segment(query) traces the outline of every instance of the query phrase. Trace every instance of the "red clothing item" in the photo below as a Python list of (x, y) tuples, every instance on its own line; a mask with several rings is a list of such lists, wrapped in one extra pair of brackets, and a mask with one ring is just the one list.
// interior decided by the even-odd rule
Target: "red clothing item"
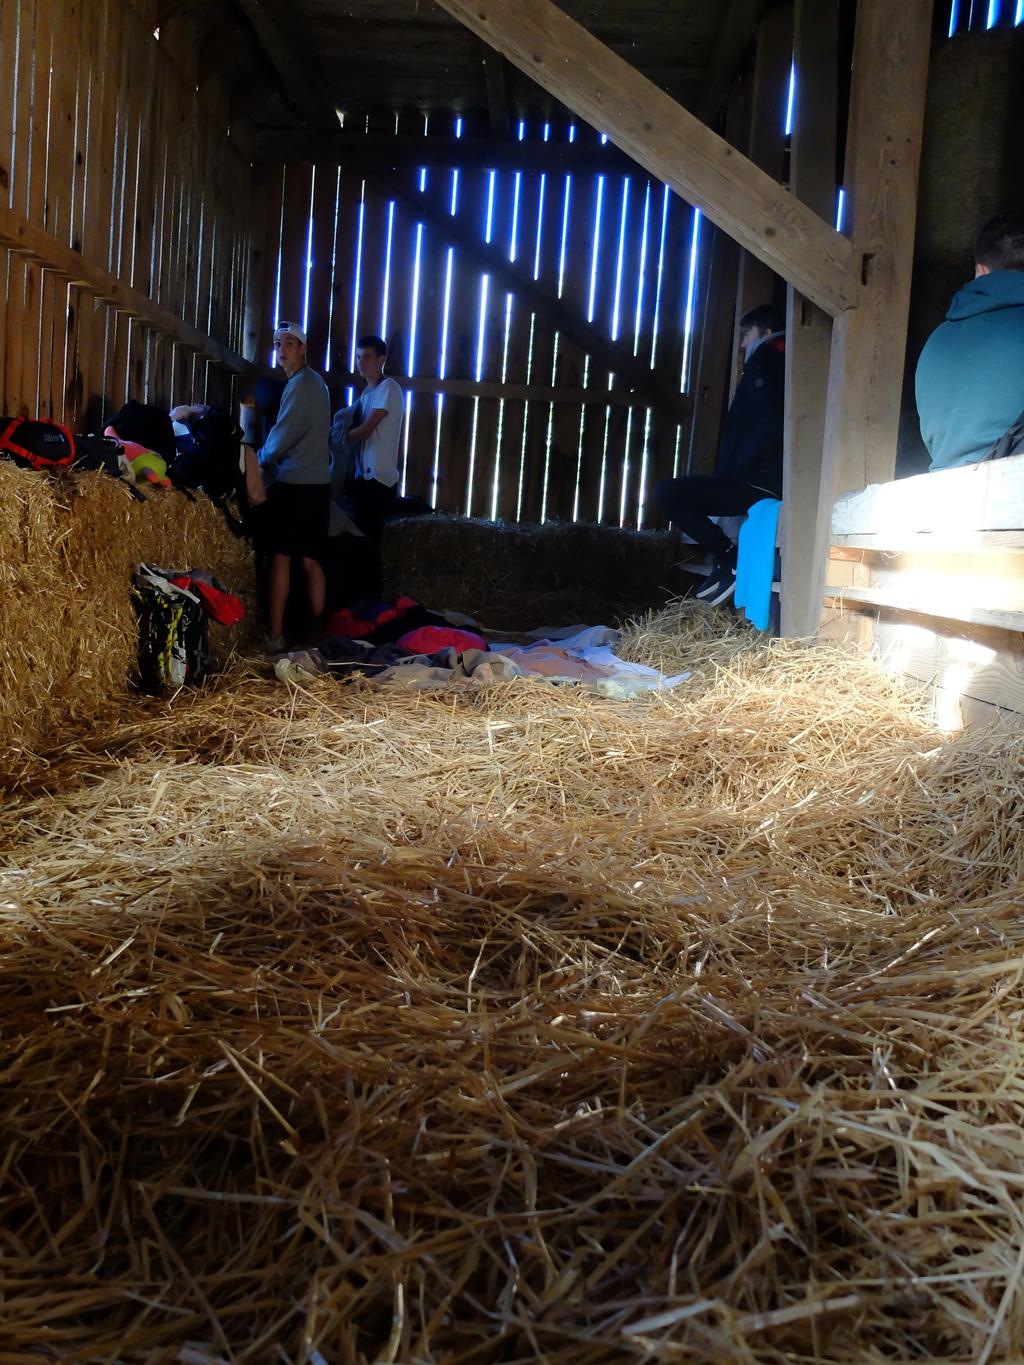
[(244, 617), (244, 609), (240, 600), (232, 594), (218, 589), (211, 584), (201, 579), (194, 579), (190, 576), (182, 576), (168, 580), (175, 585), (192, 592), (199, 598), (208, 616), (221, 625), (230, 626), (237, 624)]
[(400, 637), (397, 642), (398, 647), (417, 654), (429, 654), (437, 652), (445, 648), (452, 647), (461, 652), (468, 649), (488, 650), (488, 645), (482, 637), (472, 632), (452, 627), (426, 625), (413, 630)]

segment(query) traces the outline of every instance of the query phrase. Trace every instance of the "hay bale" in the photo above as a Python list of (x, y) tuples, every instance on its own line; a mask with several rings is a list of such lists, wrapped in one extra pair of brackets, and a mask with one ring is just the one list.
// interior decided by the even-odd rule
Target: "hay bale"
[(839, 1361), (1013, 1359), (1024, 1336), (1021, 1052), (1024, 842), (1021, 737), (975, 732), (948, 742), (932, 730), (918, 704), (864, 659), (708, 628), (719, 613), (681, 606), (629, 629), (628, 649), (649, 662), (685, 654), (701, 683), (629, 705), (528, 681), (489, 690), (427, 693), (318, 680), (294, 694), (244, 674), (71, 751), (52, 773), (64, 789), (0, 806), (0, 1149), (4, 1154), (2, 1341), (20, 1359), (379, 1361)]
[[(65, 728), (75, 728), (117, 705), (128, 686), (135, 666), (137, 631), (130, 595), (132, 567), (140, 561), (210, 569), (243, 598), (251, 616), (254, 578), (250, 548), (231, 534), (219, 512), (203, 497), (192, 503), (178, 493), (159, 493), (139, 504), (124, 487), (100, 472), (45, 476), (0, 461), (0, 753), (7, 757), (6, 772), (14, 778), (36, 750), (54, 745)], [(210, 646), (222, 657), (238, 637), (213, 627)]]
[(387, 526), (384, 542), (385, 576), (390, 593), (406, 592), (436, 609), (455, 609), (474, 615), (492, 627), (512, 631), (568, 621), (617, 621), (628, 615), (661, 604), (684, 584), (676, 563), (692, 551), (675, 531), (635, 531), (587, 524), (549, 523), (542, 526), (504, 523), (441, 515), (400, 520)]

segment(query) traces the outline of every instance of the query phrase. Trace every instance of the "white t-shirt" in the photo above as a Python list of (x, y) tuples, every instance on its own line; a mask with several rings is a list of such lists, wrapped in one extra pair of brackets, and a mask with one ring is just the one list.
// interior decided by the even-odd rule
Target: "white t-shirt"
[(402, 389), (396, 380), (390, 377), (383, 377), (376, 385), (365, 389), (359, 400), (360, 412), (359, 424), (368, 419), (372, 412), (382, 410), (387, 414), (376, 428), (362, 443), (357, 465), (362, 477), (374, 479), (390, 488), (399, 480), (399, 447), (404, 411), (404, 398)]

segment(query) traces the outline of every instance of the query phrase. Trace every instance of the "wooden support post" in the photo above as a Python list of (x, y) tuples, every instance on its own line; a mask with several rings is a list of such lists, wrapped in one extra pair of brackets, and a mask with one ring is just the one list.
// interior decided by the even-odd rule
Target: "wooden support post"
[[(734, 326), (740, 250), (735, 241), (720, 229), (707, 226), (703, 251), (707, 264), (704, 270), (699, 347), (694, 356), (693, 413), (690, 429), (686, 472), (690, 475), (710, 475), (714, 473), (718, 444), (728, 397), (731, 389), (730, 368), (734, 352)], [(746, 140), (750, 119), (749, 88), (735, 86), (730, 95), (724, 135), (731, 146)]]
[(845, 181), (855, 255), (862, 278), (859, 305), (836, 318), (832, 331), (821, 493), (812, 559), (806, 567), (817, 603), (821, 600), (830, 527), (829, 508), (836, 494), (893, 478), (898, 433), (915, 228), (918, 176), (931, 32), (932, 0), (907, 0), (896, 6), (889, 0), (860, 0), (857, 12)]
[(736, 243), (719, 229), (713, 229), (713, 239), (705, 248), (709, 253), (709, 267), (698, 353), (696, 357), (696, 380), (693, 386), (693, 411), (686, 473), (690, 475), (710, 475), (714, 472), (719, 438), (727, 399), (739, 251)]
[[(785, 154), (785, 104), (793, 56), (793, 8), (791, 0), (778, 0), (766, 8), (758, 31), (751, 103), (747, 153), (753, 163), (777, 180), (783, 179)], [(739, 258), (735, 318), (736, 323), (750, 308), (775, 301), (778, 277), (776, 271), (746, 250)], [(738, 332), (734, 331), (730, 377), (730, 393), (734, 392), (740, 371), (738, 341)], [(809, 201), (795, 190), (791, 174), (789, 187), (804, 203)], [(821, 215), (828, 222), (832, 216), (827, 212)]]
[[(822, 494), (822, 457), (832, 324), (830, 317), (790, 286), (787, 292), (786, 403), (784, 435), (784, 481), (783, 485), (781, 633), (786, 636), (813, 635), (822, 612), (818, 577), (824, 573), (827, 542), (816, 549), (816, 531)], [(794, 23), (794, 58), (798, 73), (800, 96), (791, 142), (790, 181), (793, 192), (825, 218), (834, 211), (837, 120), (836, 87), (838, 25), (838, 0), (796, 0)], [(823, 555), (819, 566), (814, 559), (818, 552)], [(827, 519), (831, 506), (821, 509)]]
[[(699, 204), (712, 221), (833, 314), (850, 307), (857, 295), (857, 277), (851, 244), (768, 176), (555, 5), (552, 0), (436, 0), (443, 7), (591, 125), (605, 130), (614, 142), (656, 178), (669, 184), (683, 199)], [(911, 11), (924, 0), (906, 0)]]

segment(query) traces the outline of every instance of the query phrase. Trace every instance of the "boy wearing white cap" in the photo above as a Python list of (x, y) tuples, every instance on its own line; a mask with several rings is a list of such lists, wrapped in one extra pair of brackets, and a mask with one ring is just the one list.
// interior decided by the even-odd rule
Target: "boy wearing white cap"
[(328, 444), (331, 418), (330, 394), (322, 377), (307, 366), (305, 332), (299, 324), (285, 320), (279, 322), (274, 335), (274, 353), (287, 378), (277, 419), (257, 457), (269, 486), (262, 544), (272, 555), (268, 607), (268, 649), (284, 649), (284, 615), (290, 587), (291, 560), (301, 559), (313, 622), (320, 622), (325, 604), (325, 575), (320, 561), (326, 540), (330, 505), (330, 461)]

